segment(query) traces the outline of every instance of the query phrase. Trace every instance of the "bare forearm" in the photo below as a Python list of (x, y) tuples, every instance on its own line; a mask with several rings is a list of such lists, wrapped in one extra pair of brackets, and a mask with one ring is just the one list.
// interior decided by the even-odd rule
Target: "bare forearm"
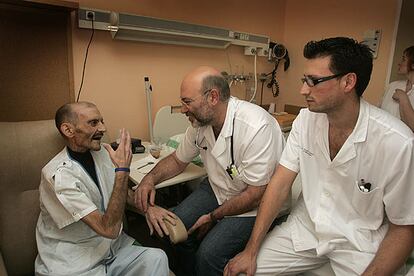
[(96, 210), (82, 218), (82, 221), (92, 228), (95, 232), (107, 238), (116, 238), (120, 231), (127, 197), (129, 169), (127, 173), (126, 168), (130, 167), (132, 157), (132, 153), (130, 143), (130, 135), (128, 131), (124, 129), (121, 129), (120, 144), (115, 152), (108, 144), (102, 144), (108, 152), (112, 162), (117, 169), (115, 169), (115, 177), (113, 189), (108, 204), (106, 211), (102, 214), (97, 210)]
[(253, 230), (246, 248), (256, 255), (265, 236), (270, 227), (271, 224), (276, 217), (285, 202), (289, 197), (292, 184), (297, 174), (279, 165), (276, 170), (262, 198)]
[(115, 178), (115, 183), (108, 205), (107, 209), (101, 219), (102, 225), (105, 229), (110, 229), (112, 233), (117, 235), (121, 226), (127, 198), (128, 184), (128, 173), (124, 172), (117, 172)]
[(168, 156), (160, 161), (145, 177), (144, 179), (147, 178), (151, 179), (151, 182), (157, 184), (165, 180), (173, 177), (179, 174), (184, 170), (188, 163), (184, 163), (178, 160), (178, 159), (175, 155), (175, 153), (173, 153)]
[(374, 258), (363, 274), (363, 276), (378, 275), (394, 275), (397, 270), (402, 266), (414, 247), (414, 226), (411, 225), (407, 226), (403, 226), (395, 225), (390, 223), (389, 229)]
[(266, 188), (266, 186), (256, 187), (251, 187), (250, 187), (237, 196), (236, 196), (225, 202), (218, 208), (212, 212), (212, 216), (216, 219), (221, 219), (226, 216), (238, 215), (249, 211), (255, 208), (259, 205), (261, 199)]
[(117, 237), (120, 231), (123, 216), (126, 202), (127, 198), (127, 189), (128, 173), (124, 172), (117, 172), (115, 177), (115, 181), (113, 190), (106, 210), (103, 214), (96, 210), (81, 219), (92, 228), (95, 232), (104, 237), (113, 239)]

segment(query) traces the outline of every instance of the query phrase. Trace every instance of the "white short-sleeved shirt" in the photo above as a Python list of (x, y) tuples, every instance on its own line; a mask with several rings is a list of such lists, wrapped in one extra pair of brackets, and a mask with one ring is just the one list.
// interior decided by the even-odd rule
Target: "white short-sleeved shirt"
[[(400, 119), (400, 115), (399, 104), (398, 102), (392, 99), (393, 94), (394, 94), (396, 89), (400, 89), (405, 91), (407, 82), (406, 80), (398, 80), (400, 81), (395, 81), (389, 84), (389, 85), (383, 98), (381, 105), (381, 109), (382, 109), (388, 112), (394, 116)], [(407, 92), (407, 95), (412, 106), (414, 107), (414, 85), (411, 90)]]
[(35, 264), (36, 275), (105, 275), (104, 266), (98, 264), (105, 258), (109, 256), (111, 246), (114, 247), (115, 240), (108, 239), (97, 234), (85, 223), (80, 219), (98, 209), (102, 214), (106, 210), (113, 187), (115, 174), (114, 167), (106, 150), (102, 148), (98, 151), (91, 151), (94, 161), (100, 189), (80, 164), (69, 156), (66, 147), (61, 152), (57, 155), (42, 169), (41, 182), (39, 187), (40, 195), (40, 213), (36, 229), (36, 238), (39, 252)]
[[(249, 185), (260, 186), (268, 184), (280, 157), (285, 143), (281, 130), (275, 119), (259, 106), (231, 97), (229, 100), (224, 124), (216, 141), (211, 125), (199, 128), (189, 127), (182, 142), (176, 152), (177, 158), (183, 162), (189, 162), (200, 153), (202, 159), (208, 175), (209, 181), (219, 204), (224, 202), (239, 194)], [(231, 139), (233, 135), (234, 162), (240, 174), (232, 180), (225, 169), (232, 163), (231, 156)], [(243, 216), (256, 216), (256, 209), (243, 214)], [(195, 144), (196, 138), (198, 146), (207, 148), (199, 150)], [(288, 209), (288, 204), (284, 209)]]
[[(359, 117), (355, 128), (342, 147), (333, 161), (330, 160), (328, 134), (329, 125), (326, 114), (310, 112), (307, 108), (302, 110), (294, 123), (280, 162), (285, 167), (293, 171), (301, 173), (303, 197), (291, 213), (292, 228), (291, 232), (295, 250), (299, 251), (314, 248), (321, 255), (339, 246), (347, 245), (365, 252), (376, 252), (387, 231), (387, 219), (397, 225), (414, 225), (414, 186), (412, 182), (414, 178), (413, 142), (414, 137), (412, 131), (398, 119), (361, 99)], [(369, 192), (363, 192), (358, 188), (363, 182), (372, 184)]]

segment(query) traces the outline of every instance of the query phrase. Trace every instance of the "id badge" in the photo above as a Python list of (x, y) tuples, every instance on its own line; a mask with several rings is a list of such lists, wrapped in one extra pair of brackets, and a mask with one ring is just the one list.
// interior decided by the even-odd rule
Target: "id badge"
[(237, 167), (233, 164), (229, 167), (228, 166), (226, 170), (232, 180), (238, 176), (239, 174)]

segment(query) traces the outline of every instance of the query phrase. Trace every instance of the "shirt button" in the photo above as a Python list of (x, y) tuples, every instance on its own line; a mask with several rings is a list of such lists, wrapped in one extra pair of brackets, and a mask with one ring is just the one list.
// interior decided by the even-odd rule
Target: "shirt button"
[(330, 193), (327, 191), (325, 192), (324, 193), (326, 197), (330, 197)]
[(78, 214), (75, 212), (73, 212), (72, 215), (75, 216)]

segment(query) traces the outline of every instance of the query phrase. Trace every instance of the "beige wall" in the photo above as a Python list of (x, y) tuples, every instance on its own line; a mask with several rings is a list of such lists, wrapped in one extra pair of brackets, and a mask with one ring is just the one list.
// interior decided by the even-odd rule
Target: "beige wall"
[(319, 0), (308, 1), (304, 0), (288, 0), (286, 5), (284, 38), (283, 39), (291, 54), (291, 68), (280, 83), (286, 88), (281, 93), (279, 104), (292, 103), (300, 105), (304, 105), (303, 99), (299, 95), (299, 91), (302, 84), (299, 80), (303, 73), (303, 69), (304, 59), (302, 53), (304, 44), (311, 40), (317, 40), (329, 37), (338, 36), (347, 36), (352, 37), (358, 40), (362, 40), (365, 31), (369, 29), (382, 29), (382, 36), (377, 59), (374, 60), (374, 67), (370, 83), (364, 94), (365, 99), (374, 104), (378, 104), (381, 97), (384, 91), (385, 82), (394, 27), (397, 5), (397, 0), (349, 0), (345, 1)]
[[(303, 46), (308, 40), (337, 36), (350, 36), (360, 40), (367, 29), (382, 29), (382, 37), (378, 57), (374, 62), (374, 70), (371, 82), (364, 96), (371, 103), (377, 104), (383, 93), (397, 5), (397, 0), (349, 0), (345, 1), (319, 0), (267, 0), (258, 2), (233, 0), (211, 1), (177, 0), (125, 0), (113, 1), (91, 0), (79, 0), (79, 6), (124, 12), (195, 23), (270, 36), (273, 41), (284, 43), (288, 48), (291, 59), (291, 66), (287, 72), (283, 72), (281, 65), (277, 75), (281, 89), (280, 96), (275, 100), (267, 88), (264, 92), (264, 103), (276, 102), (278, 111), (282, 110), (285, 103), (304, 105), (303, 98), (298, 94), (301, 84), (299, 79), (303, 73), (303, 61), (302, 52)], [(178, 104), (180, 82), (185, 73), (199, 65), (212, 65), (224, 71), (236, 73), (248, 73), (253, 71), (253, 57), (243, 55), (243, 47), (231, 46), (225, 50), (154, 44), (124, 41), (113, 41), (107, 32), (97, 31), (90, 49), (83, 90), (81, 99), (95, 102), (100, 108), (106, 120), (110, 140), (115, 139), (119, 128), (123, 126), (131, 130), (133, 136), (148, 140), (147, 117), (143, 77), (149, 75), (153, 88), (153, 115), (161, 106)], [(85, 50), (90, 34), (90, 30), (78, 29), (74, 24), (73, 32), (74, 74), (76, 92), (79, 86)], [(258, 72), (270, 72), (273, 66), (263, 58), (258, 58)], [(244, 90), (240, 87), (234, 87), (231, 93), (244, 98)]]
[[(243, 55), (243, 48), (238, 46), (231, 46), (226, 50), (155, 44), (112, 40), (108, 32), (97, 31), (90, 49), (81, 99), (96, 102), (105, 117), (110, 140), (115, 139), (119, 128), (123, 126), (131, 130), (133, 136), (148, 140), (149, 134), (147, 123), (146, 102), (143, 82), (144, 76), (149, 76), (153, 87), (153, 116), (161, 106), (178, 104), (180, 83), (183, 76), (194, 67), (201, 65), (211, 65), (228, 72), (238, 70), (239, 74), (244, 67), (244, 73), (253, 72), (253, 57)], [(256, 2), (230, 1), (156, 0), (129, 1), (125, 0), (114, 1), (80, 0), (79, 6), (124, 12), (194, 23), (271, 36), (273, 40), (280, 40), (283, 35), (284, 10), (285, 0), (269, 0), (263, 1), (263, 6), (259, 6)], [(89, 30), (79, 29), (74, 25), (73, 32), (74, 70), (75, 92), (79, 87), (85, 50), (90, 34)], [(270, 72), (273, 66), (263, 58), (258, 58), (258, 72)], [(244, 92), (236, 87), (235, 93), (244, 97)], [(271, 95), (268, 90), (266, 94)]]

